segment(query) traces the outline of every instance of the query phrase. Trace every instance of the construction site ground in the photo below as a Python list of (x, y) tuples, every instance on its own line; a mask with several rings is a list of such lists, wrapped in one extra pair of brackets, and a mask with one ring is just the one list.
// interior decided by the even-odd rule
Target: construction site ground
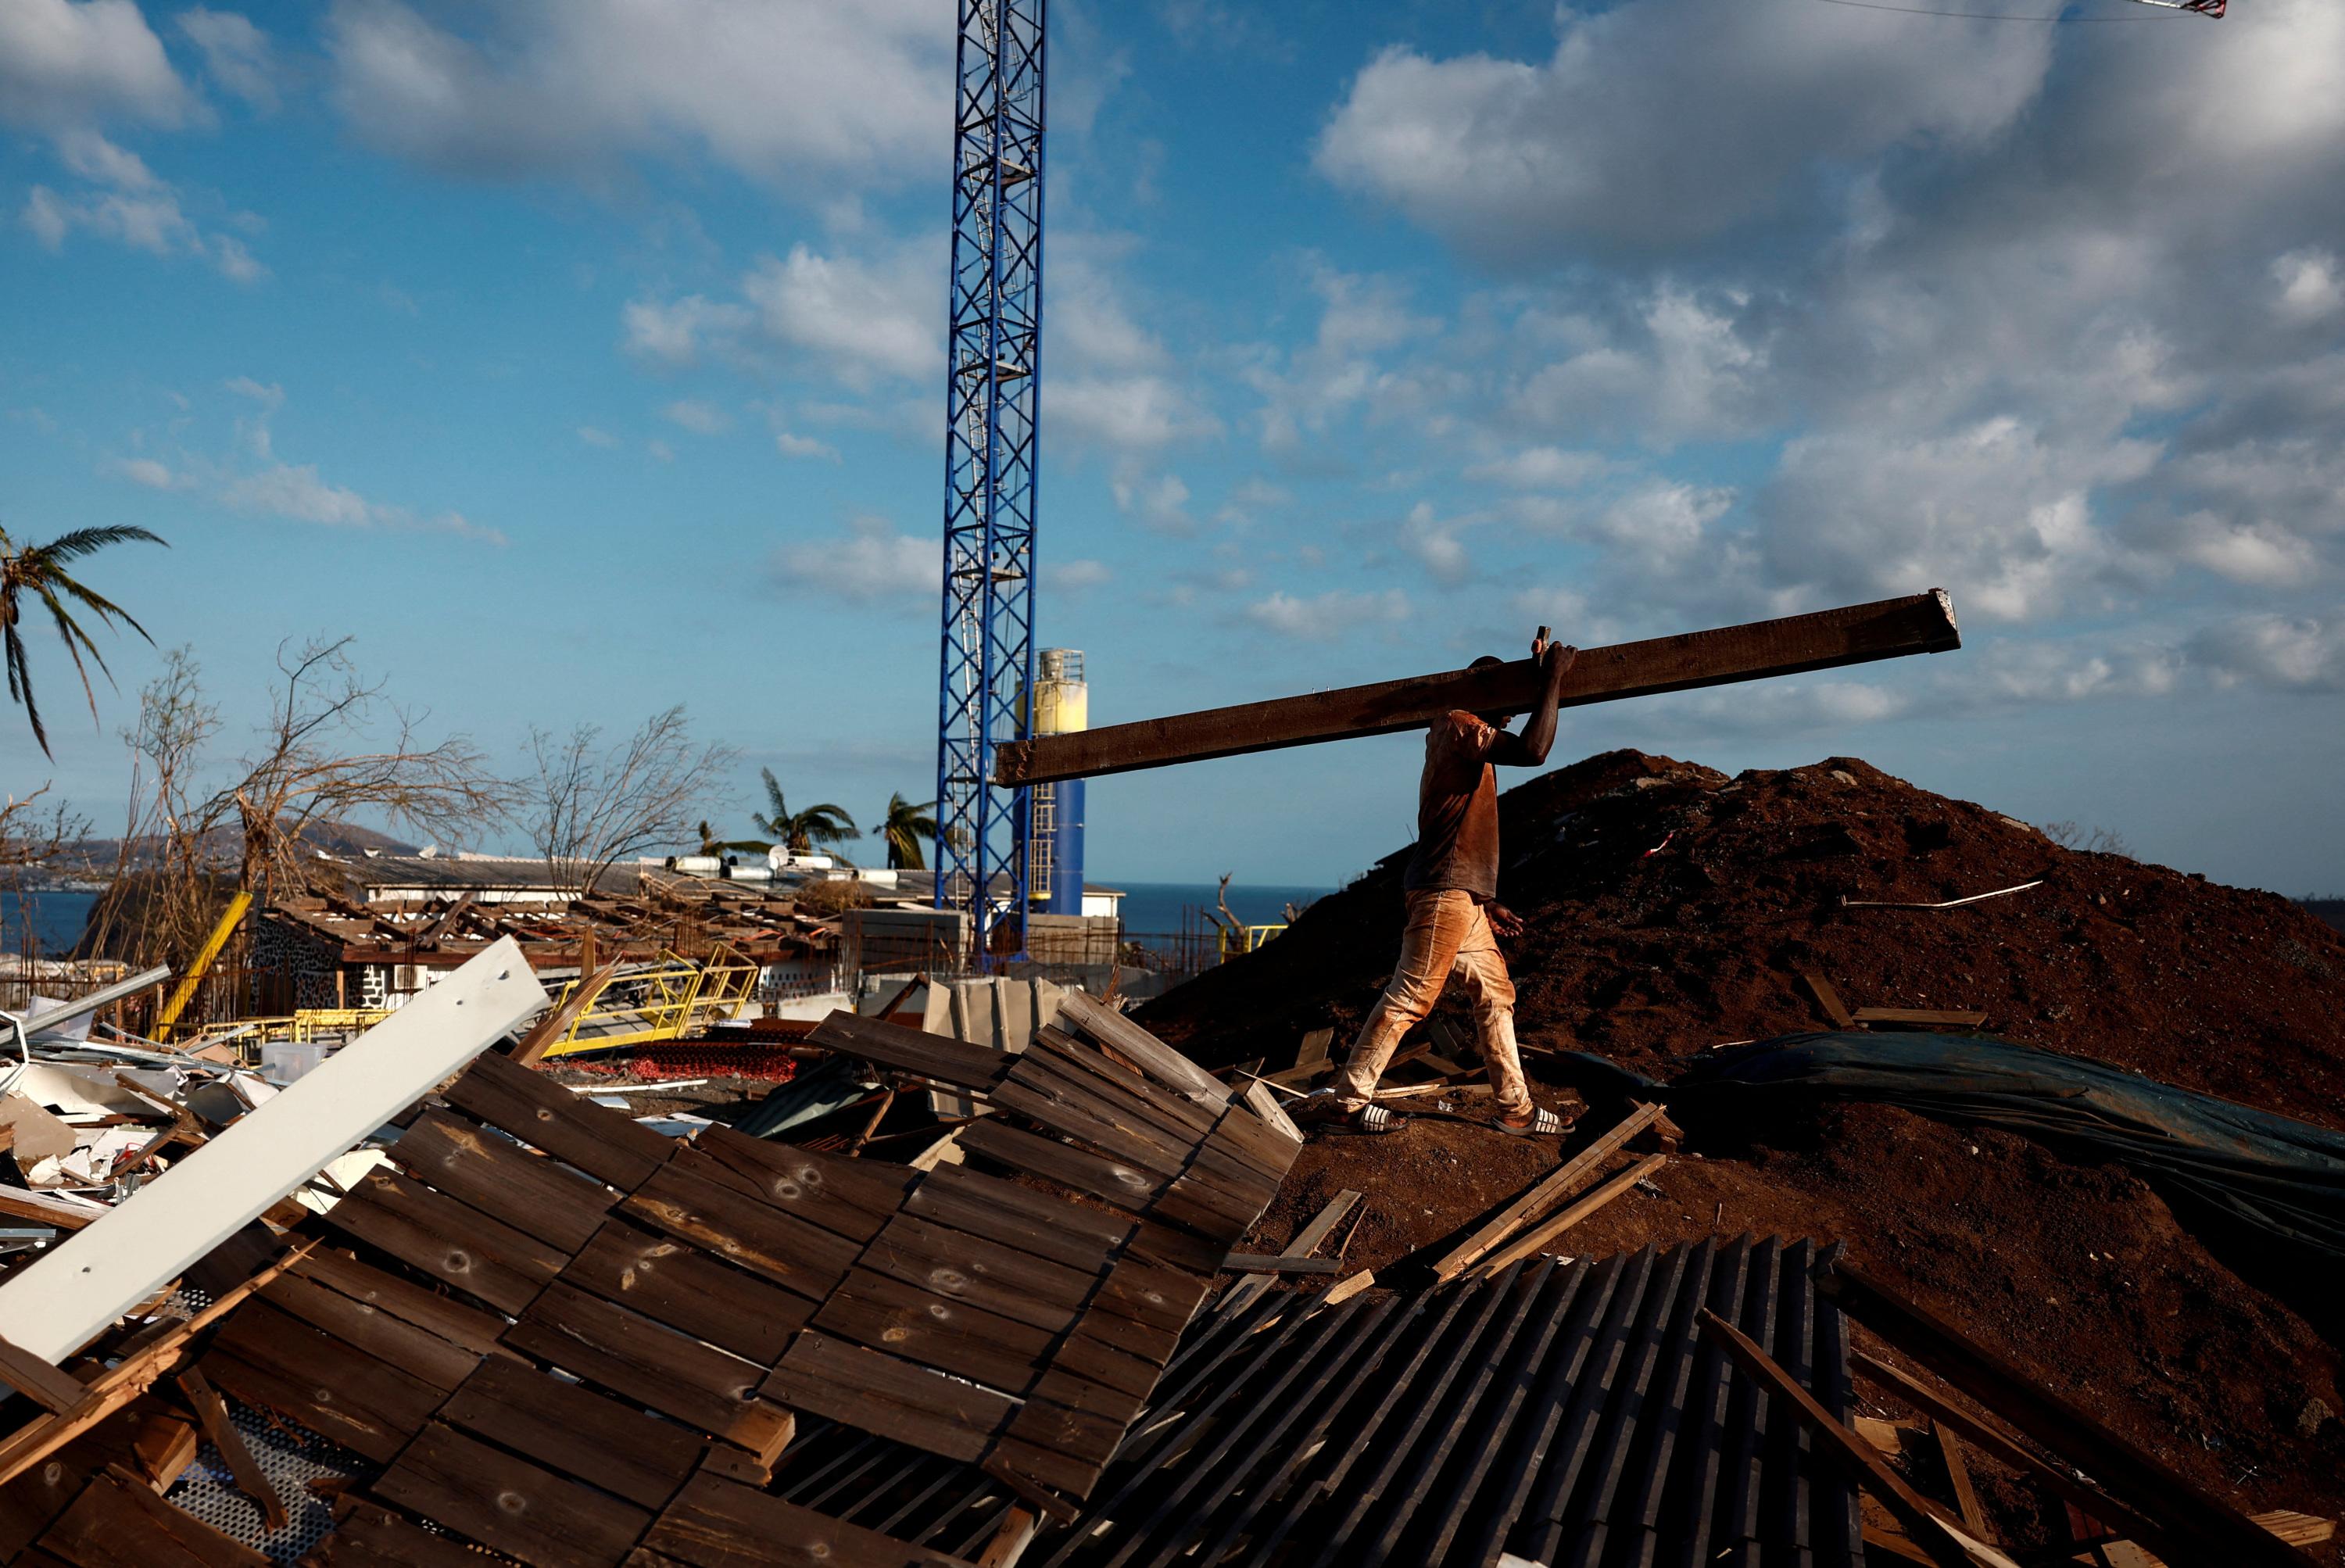
[[(2345, 940), (2285, 901), (2106, 854), (2075, 852), (1988, 809), (1933, 795), (1849, 759), (1736, 779), (1667, 759), (1616, 751), (1541, 778), (1503, 798), (1508, 863), (1500, 895), (1529, 928), (1507, 946), (1520, 993), (1518, 1025), (1540, 1099), (1576, 1106), (1548, 1050), (1587, 1050), (1665, 1080), (1711, 1045), (1830, 1027), (1799, 973), (1820, 973), (1850, 1006), (1977, 1009), (2004, 1038), (2123, 1064), (2154, 1077), (2333, 1128), (2345, 1124)], [(1940, 1123), (1885, 1105), (1843, 1105), (1771, 1125), (1690, 1124), (1678, 1157), (1555, 1245), (1586, 1256), (1745, 1231), (1846, 1241), (1854, 1257), (2125, 1436), (2245, 1507), (2345, 1514), (2345, 1421), (2339, 1419), (2340, 1281), (2270, 1257), (2254, 1239), (2191, 1225), (2127, 1170), (2071, 1165), (2023, 1136)], [(1368, 1199), (1345, 1262), (1402, 1282), (1558, 1162), (1557, 1146), (1456, 1122), (1419, 1118), (1396, 1136), (1315, 1138), (1247, 1247), (1272, 1253), (1341, 1189)], [(1334, 1027), (1338, 1056), (1377, 994), (1398, 948), (1400, 864), (1396, 856), (1254, 954), (1216, 969), (1140, 1012), (1142, 1023), (1208, 1064), (1291, 1062), (1305, 1031)], [(2006, 1543), (2027, 1547), (2067, 1540), (2057, 1503), (1977, 1461), (1982, 1493)], [(2042, 880), (2041, 887), (1950, 910), (1843, 909), (1841, 898), (1927, 903)], [(1468, 1039), (1472, 1023), (1455, 996), (1444, 1015)]]

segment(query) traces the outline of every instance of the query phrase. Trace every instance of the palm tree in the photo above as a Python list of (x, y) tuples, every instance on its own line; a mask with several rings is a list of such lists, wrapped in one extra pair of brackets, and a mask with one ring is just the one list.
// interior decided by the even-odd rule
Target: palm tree
[(899, 792), (892, 794), (880, 832), (888, 846), (888, 865), (893, 869), (926, 870), (919, 840), (936, 840), (939, 829), (932, 813), (937, 801), (916, 805), (906, 800)]
[(111, 682), (110, 672), (91, 636), (76, 618), (69, 605), (78, 604), (110, 627), (117, 619), (152, 643), (152, 638), (127, 612), (79, 582), (65, 569), (66, 564), (115, 544), (139, 540), (168, 545), (157, 535), (139, 526), (117, 526), (75, 530), (43, 545), (19, 545), (0, 527), (0, 641), (4, 641), (9, 697), (23, 705), (36, 738), (46, 755), (53, 756), (31, 682), (21, 627), (27, 599), (46, 607), (80, 676), (94, 719), (96, 716), (94, 693), (83, 657), (85, 652)]
[(728, 852), (749, 852), (762, 854), (773, 847), (768, 841), (758, 840), (722, 840), (716, 838), (715, 831), (706, 820), (701, 820), (695, 825), (700, 842), (697, 853), (702, 856), (721, 856)]
[(760, 769), (771, 809), (768, 814), (751, 813), (753, 825), (795, 854), (806, 853), (817, 844), (831, 844), (863, 836), (844, 809), (834, 804), (820, 804), (794, 814), (787, 808), (781, 787), (769, 769)]

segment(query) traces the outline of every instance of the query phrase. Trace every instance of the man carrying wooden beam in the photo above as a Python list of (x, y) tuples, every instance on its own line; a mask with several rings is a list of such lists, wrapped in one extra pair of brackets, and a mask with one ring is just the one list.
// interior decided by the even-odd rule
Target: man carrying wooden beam
[[(1483, 1054), (1497, 1100), (1499, 1129), (1518, 1135), (1560, 1135), (1568, 1126), (1555, 1113), (1534, 1106), (1521, 1066), (1512, 1023), (1516, 993), (1496, 938), (1520, 932), (1520, 921), (1496, 901), (1500, 857), (1496, 764), (1540, 768), (1553, 745), (1564, 682), (1578, 649), (1549, 641), (1543, 626), (1532, 641), (1532, 658), (1544, 677), (1543, 690), (1521, 734), (1505, 729), (1510, 713), (1452, 711), (1429, 726), (1421, 778), (1417, 842), (1403, 878), (1406, 916), (1399, 963), (1355, 1043), (1335, 1084), (1306, 1097), (1297, 1115), (1365, 1134), (1396, 1132), (1403, 1120), (1374, 1100), (1377, 1084), (1401, 1037), (1429, 1014), (1452, 976), (1463, 982), (1472, 1001)], [(1486, 656), (1469, 669), (1500, 667), (1503, 661)]]

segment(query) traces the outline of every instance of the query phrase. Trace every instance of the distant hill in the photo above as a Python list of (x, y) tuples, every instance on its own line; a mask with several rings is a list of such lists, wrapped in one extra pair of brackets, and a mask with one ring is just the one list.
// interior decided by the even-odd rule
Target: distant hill
[(2308, 898), (2299, 901), (2308, 911), (2340, 931), (2345, 931), (2345, 898)]
[[(103, 882), (112, 878), (117, 866), (126, 863), (123, 839), (93, 839), (74, 843), (52, 863), (42, 880), (51, 883)], [(375, 830), (345, 821), (310, 824), (300, 835), (302, 841), (327, 853), (355, 859), (370, 852), (412, 855), (418, 847)], [(232, 867), (242, 850), (240, 836), (232, 830), (218, 830), (208, 835), (203, 847), (208, 860)], [(134, 871), (151, 869), (159, 860), (164, 840), (148, 834), (128, 840), (127, 868)]]

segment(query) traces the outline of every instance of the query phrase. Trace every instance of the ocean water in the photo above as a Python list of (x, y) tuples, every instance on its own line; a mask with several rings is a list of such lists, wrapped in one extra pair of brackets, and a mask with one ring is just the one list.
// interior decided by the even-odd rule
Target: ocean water
[[(1126, 893), (1120, 909), (1126, 933), (1170, 934), (1182, 931), (1183, 908), (1216, 908), (1216, 883), (1162, 883), (1125, 881), (1091, 871), (1089, 879), (1097, 885), (1118, 889)], [(1283, 908), (1289, 901), (1301, 907), (1336, 890), (1331, 887), (1233, 883), (1229, 891), (1230, 910), (1247, 924), (1283, 922)]]
[(37, 891), (20, 893), (0, 890), (0, 952), (22, 952), (28, 922), (39, 954), (58, 957), (70, 949), (83, 930), (85, 919), (99, 895), (89, 891)]

